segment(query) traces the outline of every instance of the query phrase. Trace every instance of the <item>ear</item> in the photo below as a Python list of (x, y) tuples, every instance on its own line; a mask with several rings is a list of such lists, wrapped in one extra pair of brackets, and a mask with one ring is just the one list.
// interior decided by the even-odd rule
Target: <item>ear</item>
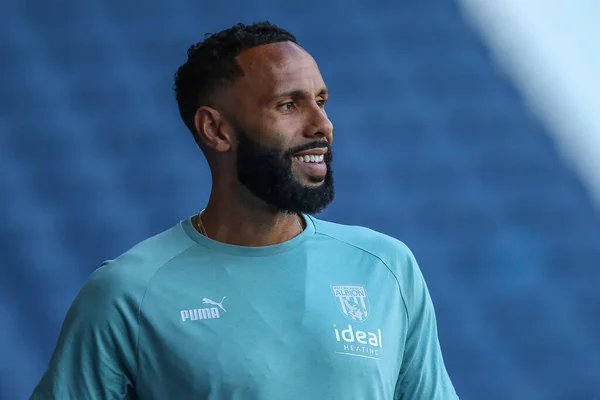
[(194, 120), (196, 131), (199, 138), (206, 146), (218, 152), (227, 152), (233, 147), (233, 139), (230, 134), (225, 128), (226, 124), (221, 113), (215, 109), (207, 106), (202, 106), (195, 112)]

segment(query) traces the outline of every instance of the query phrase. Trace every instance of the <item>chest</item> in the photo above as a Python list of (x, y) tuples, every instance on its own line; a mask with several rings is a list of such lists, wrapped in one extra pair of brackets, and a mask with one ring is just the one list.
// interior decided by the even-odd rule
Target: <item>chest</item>
[(275, 262), (240, 266), (233, 261), (197, 268), (181, 268), (180, 273), (172, 272), (148, 289), (141, 313), (139, 351), (141, 379), (153, 382), (155, 394), (159, 389), (180, 391), (179, 397), (218, 394), (217, 398), (305, 398), (310, 393), (327, 399), (326, 392), (337, 398), (342, 391), (356, 394), (365, 391), (365, 398), (387, 398), (393, 391), (402, 357), (405, 332), (405, 315), (397, 283), (385, 268), (364, 260), (356, 260), (352, 263), (339, 263), (332, 259), (306, 260), (287, 265)]

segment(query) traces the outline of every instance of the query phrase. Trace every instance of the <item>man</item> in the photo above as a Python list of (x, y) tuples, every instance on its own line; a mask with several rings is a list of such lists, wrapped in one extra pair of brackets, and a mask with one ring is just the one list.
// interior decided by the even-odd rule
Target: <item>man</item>
[(212, 173), (212, 192), (204, 211), (141, 243), (114, 260), (104, 263), (87, 281), (68, 312), (49, 366), (31, 399), (290, 399), (411, 399), (416, 400), (457, 399), (441, 356), (433, 306), (425, 283), (413, 255), (403, 243), (371, 230), (326, 222), (313, 217), (333, 200), (332, 150), (333, 128), (324, 108), (329, 94), (314, 59), (297, 43), (294, 35), (267, 22), (246, 26), (242, 24), (213, 35), (189, 49), (187, 62), (179, 68), (175, 78), (175, 90), (181, 116), (205, 155)]

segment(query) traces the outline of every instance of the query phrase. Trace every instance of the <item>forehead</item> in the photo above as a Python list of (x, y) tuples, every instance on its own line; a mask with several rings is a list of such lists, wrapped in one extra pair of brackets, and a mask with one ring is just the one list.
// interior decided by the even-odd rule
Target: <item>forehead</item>
[(240, 88), (252, 92), (246, 93), (262, 96), (268, 96), (287, 89), (314, 91), (318, 92), (325, 86), (316, 62), (310, 54), (295, 43), (289, 42), (281, 42), (254, 47), (241, 53), (237, 60), (245, 75), (238, 80)]

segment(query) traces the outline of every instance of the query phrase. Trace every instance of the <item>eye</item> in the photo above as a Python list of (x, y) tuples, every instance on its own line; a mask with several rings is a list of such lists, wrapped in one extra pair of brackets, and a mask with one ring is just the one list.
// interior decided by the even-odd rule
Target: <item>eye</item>
[(278, 109), (285, 111), (289, 111), (295, 108), (296, 107), (294, 102), (288, 102), (278, 105)]
[(326, 105), (324, 104), (328, 101), (325, 99), (321, 99), (317, 100), (317, 105), (318, 103), (319, 107), (323, 108)]

